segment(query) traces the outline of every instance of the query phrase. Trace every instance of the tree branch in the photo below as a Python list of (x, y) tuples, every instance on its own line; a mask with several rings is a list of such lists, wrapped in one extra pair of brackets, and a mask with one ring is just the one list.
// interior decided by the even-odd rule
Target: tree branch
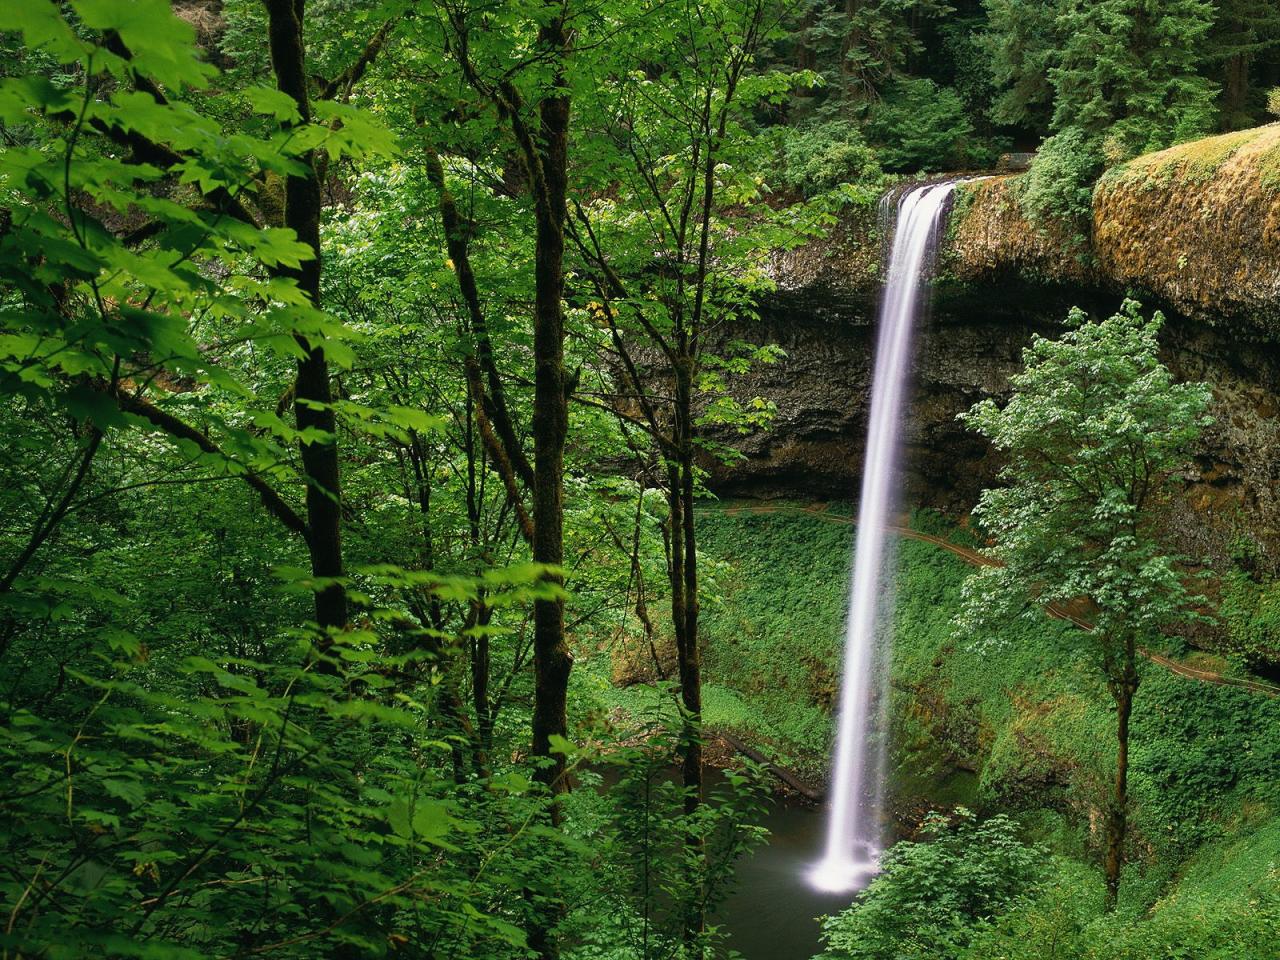
[[(141, 417), (172, 437), (193, 443), (204, 452), (222, 457), (227, 457), (212, 440), (193, 426), (139, 397), (117, 390), (114, 397), (121, 410)], [(261, 477), (252, 472), (246, 472), (242, 478), (259, 496), (265, 509), (291, 531), (309, 541), (310, 533), (307, 525), (291, 506)]]

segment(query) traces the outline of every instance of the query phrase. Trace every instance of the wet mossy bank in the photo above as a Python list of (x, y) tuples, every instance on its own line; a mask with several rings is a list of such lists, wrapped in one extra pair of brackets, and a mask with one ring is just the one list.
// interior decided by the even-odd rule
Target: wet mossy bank
[(1029, 223), (1019, 203), (1020, 176), (997, 177), (964, 185), (949, 239), (947, 266), (956, 281), (982, 284), (1014, 273), (1044, 282), (1089, 288), (1105, 293), (1129, 293), (1194, 320), (1216, 326), (1225, 325), (1246, 338), (1280, 343), (1280, 123), (1194, 141), (1139, 157), (1108, 172), (1093, 190), (1092, 221), (1086, 237), (1063, 225)]

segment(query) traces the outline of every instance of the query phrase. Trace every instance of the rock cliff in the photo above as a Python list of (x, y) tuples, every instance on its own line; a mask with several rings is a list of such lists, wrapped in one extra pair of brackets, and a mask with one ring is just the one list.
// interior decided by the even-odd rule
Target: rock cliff
[[(1127, 292), (1165, 311), (1164, 358), (1178, 376), (1213, 385), (1215, 425), (1203, 435), (1172, 525), (1182, 550), (1223, 562), (1241, 536), (1256, 541), (1271, 568), (1280, 567), (1280, 325), (1280, 180), (1270, 187), (1268, 158), (1280, 142), (1280, 124), (1144, 156), (1108, 176), (1096, 191), (1091, 245), (1074, 244), (1064, 232), (1036, 230), (1021, 217), (1015, 177), (995, 177), (967, 185), (955, 212), (942, 257), (932, 312), (916, 346), (914, 399), (907, 425), (909, 498), (952, 511), (967, 510), (999, 467), (983, 441), (962, 429), (955, 416), (983, 397), (1004, 395), (1030, 336), (1057, 332), (1071, 304), (1096, 314), (1114, 310)], [(881, 233), (874, 212), (858, 211), (845, 218), (826, 240), (779, 257), (773, 267), (779, 288), (767, 301), (750, 338), (781, 345), (788, 357), (743, 378), (734, 389), (743, 397), (768, 396), (779, 408), (773, 429), (730, 440), (748, 457), (732, 466), (709, 464), (712, 487), (725, 492), (847, 498), (856, 496), (869, 398), (874, 315), (880, 277)], [(1200, 208), (1223, 211), (1212, 218), (1196, 214)]]

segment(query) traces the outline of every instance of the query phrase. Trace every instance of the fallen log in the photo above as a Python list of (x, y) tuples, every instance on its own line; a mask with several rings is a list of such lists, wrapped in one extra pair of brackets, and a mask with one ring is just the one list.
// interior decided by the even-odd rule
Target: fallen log
[(768, 759), (764, 754), (749, 746), (730, 734), (722, 731), (716, 731), (716, 735), (735, 751), (762, 766), (783, 783), (802, 796), (815, 803), (820, 803), (824, 797), (824, 792), (804, 782), (792, 772)]

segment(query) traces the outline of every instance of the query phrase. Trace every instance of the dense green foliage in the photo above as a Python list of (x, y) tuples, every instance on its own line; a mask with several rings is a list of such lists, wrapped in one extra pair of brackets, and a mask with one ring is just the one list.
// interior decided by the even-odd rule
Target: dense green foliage
[[(842, 203), (870, 209), (894, 175), (978, 166), (1050, 134), (1024, 191), (1036, 219), (1081, 214), (1094, 176), (1132, 150), (1260, 119), (1280, 20), (1263, 0), (1179, 0), (1156, 22), (1133, 0), (906, 0), (530, 2), (38, 0), (0, 4), (0, 779), (0, 956), (9, 957), (377, 957), (701, 960), (729, 955), (713, 912), (762, 833), (763, 770), (702, 779), (704, 733), (728, 730), (817, 783), (825, 776), (851, 543), (848, 515), (729, 514), (704, 495), (707, 463), (736, 457), (724, 437), (768, 428), (776, 408), (743, 378), (782, 352), (750, 338), (776, 255), (823, 232)], [(1098, 916), (1097, 815), (1106, 805), (1112, 717), (1080, 631), (1035, 615), (999, 626), (998, 657), (952, 636), (967, 567), (930, 543), (902, 540), (893, 703), (898, 844), (868, 893), (827, 925), (832, 956), (1036, 956), (1047, 939), (1099, 960), (1189, 950), (1225, 958), (1275, 940), (1280, 701), (1188, 681), (1143, 660), (1134, 723), (1131, 854), (1121, 915)], [(1134, 378), (1190, 411), (1201, 391), (1172, 385), (1119, 335), (1097, 339), (1089, 368), (1115, 414), (1090, 423), (1090, 446), (1117, 462), (1152, 420)], [(1171, 564), (1142, 540), (1122, 558), (1124, 601), (1099, 606), (1158, 646), (1153, 627), (1181, 606)], [(1275, 650), (1275, 586), (1242, 561), (1223, 583), (1221, 616), (1245, 664)], [(1060, 485), (1025, 507), (1061, 529), (1071, 499)], [(1037, 343), (1032, 362), (1077, 347), (1099, 328), (1079, 327), (1063, 344)], [(1100, 540), (1098, 523), (1059, 533), (1082, 556)], [(1071, 599), (1097, 585), (1073, 573), (1043, 595)], [(916, 528), (963, 538), (947, 520), (921, 512)], [(1155, 329), (1128, 311), (1125, 329), (1149, 348)]]
[[(1088, 191), (1106, 164), (1216, 130), (1242, 129), (1266, 121), (1267, 88), (1280, 80), (1274, 53), (1280, 46), (1280, 10), (1263, 0), (1019, 0), (866, 0), (856, 3), (810, 0), (790, 14), (791, 29), (779, 43), (777, 55), (783, 62), (814, 73), (818, 86), (797, 92), (780, 118), (795, 127), (817, 118), (859, 122), (885, 170), (904, 173), (983, 167), (1009, 148), (1030, 150), (1054, 136), (1058, 158), (1042, 180), (1070, 178), (1053, 202), (1043, 188), (1027, 209), (1037, 220), (1076, 219), (1083, 208), (1075, 192)], [(1082, 159), (1065, 159), (1068, 149)]]
[(817, 120), (778, 130), (782, 138), (785, 184), (799, 194), (808, 196), (832, 190), (843, 184), (856, 185), (868, 191), (878, 191), (885, 179), (875, 153), (866, 143), (858, 125), (848, 120)]
[[(1022, 839), (1037, 838), (1052, 850), (1048, 884), (988, 930), (978, 930), (967, 957), (1054, 958), (1052, 943), (1072, 944), (1066, 955), (1109, 960), (1141, 956), (1229, 956), (1266, 957), (1280, 934), (1274, 909), (1280, 804), (1280, 751), (1269, 731), (1280, 729), (1280, 702), (1248, 691), (1196, 682), (1149, 662), (1140, 663), (1141, 693), (1134, 703), (1130, 784), (1132, 848), (1140, 854), (1126, 868), (1119, 912), (1110, 919), (1101, 914), (1097, 854), (1103, 839), (1097, 815), (1105, 806), (1113, 757), (1114, 717), (1104, 683), (1062, 651), (1078, 628), (1044, 616), (1005, 623), (1001, 654), (994, 657), (952, 631), (970, 564), (930, 543), (901, 539), (895, 610), (893, 728), (896, 821), (914, 831), (916, 805), (965, 804), (984, 816), (1009, 811), (1023, 824)], [(762, 709), (707, 717), (772, 748), (775, 759), (802, 768), (810, 754), (794, 737), (831, 706), (846, 595), (831, 582), (846, 575), (850, 527), (785, 506), (776, 513), (707, 514), (705, 544), (721, 564), (720, 579), (737, 585), (709, 615), (708, 679)], [(781, 671), (799, 660), (805, 667), (778, 677), (783, 693), (771, 698), (757, 678), (765, 656)], [(969, 545), (972, 537), (924, 513), (912, 522), (916, 528)], [(798, 590), (796, 605), (778, 606), (775, 593), (784, 582)]]
[[(575, 596), (575, 641), (586, 647), (627, 620), (634, 586), (662, 563), (662, 536), (636, 483), (580, 467), (629, 448), (621, 423), (597, 392), (608, 387), (597, 306), (573, 302), (571, 360), (592, 359), (572, 421), (575, 440), (562, 520), (573, 559), (561, 569), (527, 562), (525, 493), (508, 484), (492, 443), (502, 380), (528, 360), (529, 337), (521, 312), (536, 293), (541, 207), (517, 182), (492, 104), (459, 102), (451, 81), (407, 87), (414, 71), (498, 72), (541, 25), (513, 8), (507, 32), (459, 64), (440, 27), (393, 5), (330, 6), (311, 19), (308, 65), (332, 79), (308, 78), (289, 46), (303, 28), (292, 5), (239, 3), (178, 19), (163, 0), (6, 6), (0, 19), (10, 57), (0, 82), (5, 142), (0, 158), (0, 385), (5, 399), (0, 604), (0, 770), (16, 788), (4, 797), (1, 947), (6, 956), (204, 956), (557, 955), (560, 941), (588, 947), (584, 931), (616, 931), (607, 951), (637, 957), (713, 948), (718, 932), (689, 926), (689, 904), (715, 904), (734, 860), (758, 838), (749, 782), (738, 778), (691, 810), (683, 789), (591, 791), (552, 807), (545, 781), (563, 789), (597, 758), (550, 729), (542, 756), (528, 756), (530, 719), (545, 690), (531, 675), (532, 612)], [(681, 127), (646, 109), (644, 80), (626, 66), (679, 35), (705, 52), (733, 44), (726, 20), (695, 35), (666, 7), (637, 9), (624, 35), (598, 21), (620, 63), (615, 85), (582, 103), (580, 184), (611, 183), (626, 148), (611, 139), (605, 101), (633, 97), (633, 149), (689, 158)], [(592, 209), (590, 227), (628, 279), (649, 265), (613, 241), (618, 225), (643, 212), (638, 193)], [(748, 305), (727, 280), (756, 276), (749, 257), (729, 249), (717, 227), (717, 292), (700, 300), (718, 319)], [(756, 186), (746, 139), (732, 110), (713, 134), (743, 175), (715, 199), (741, 207)], [(571, 709), (574, 739), (614, 747), (590, 689), (577, 688)], [(655, 735), (651, 755), (607, 757), (627, 785), (672, 761), (673, 740)], [(539, 404), (519, 375), (501, 393), (509, 423), (527, 424)], [(532, 66), (500, 91), (504, 103), (541, 98), (547, 76)], [(701, 166), (642, 171), (653, 188), (683, 194)], [(791, 85), (783, 75), (752, 75), (740, 100), (745, 110)], [(746, 345), (698, 384), (705, 397), (753, 355)], [(698, 103), (715, 90), (675, 78), (664, 94)], [(633, 857), (652, 830), (661, 850), (638, 867)], [(702, 208), (685, 243), (696, 249), (710, 211)], [(633, 918), (653, 934), (620, 947)], [(750, 31), (759, 10), (724, 8)], [(787, 214), (788, 234), (803, 235), (804, 209)], [(738, 244), (774, 246), (772, 237), (737, 233)], [(471, 374), (479, 363), (493, 368), (486, 390)], [(608, 897), (592, 876), (611, 863)]]
[(890, 956), (913, 960), (944, 960), (964, 951), (980, 924), (1000, 914), (1032, 893), (1046, 872), (1044, 851), (1021, 841), (1016, 823), (1002, 815), (980, 822), (971, 811), (959, 806), (950, 818), (931, 814), (920, 827), (921, 841), (903, 841), (893, 846), (881, 862), (881, 871), (849, 910), (823, 921), (823, 936), (826, 946), (821, 960), (872, 960)]
[(1069, 128), (1046, 139), (1039, 149), (1035, 161), (1023, 181), (1020, 201), (1031, 220), (1039, 223), (1064, 222), (1073, 229), (1078, 243), (1087, 237), (1091, 216), (1093, 184), (1106, 168), (1106, 162), (1102, 147), (1076, 128)]

